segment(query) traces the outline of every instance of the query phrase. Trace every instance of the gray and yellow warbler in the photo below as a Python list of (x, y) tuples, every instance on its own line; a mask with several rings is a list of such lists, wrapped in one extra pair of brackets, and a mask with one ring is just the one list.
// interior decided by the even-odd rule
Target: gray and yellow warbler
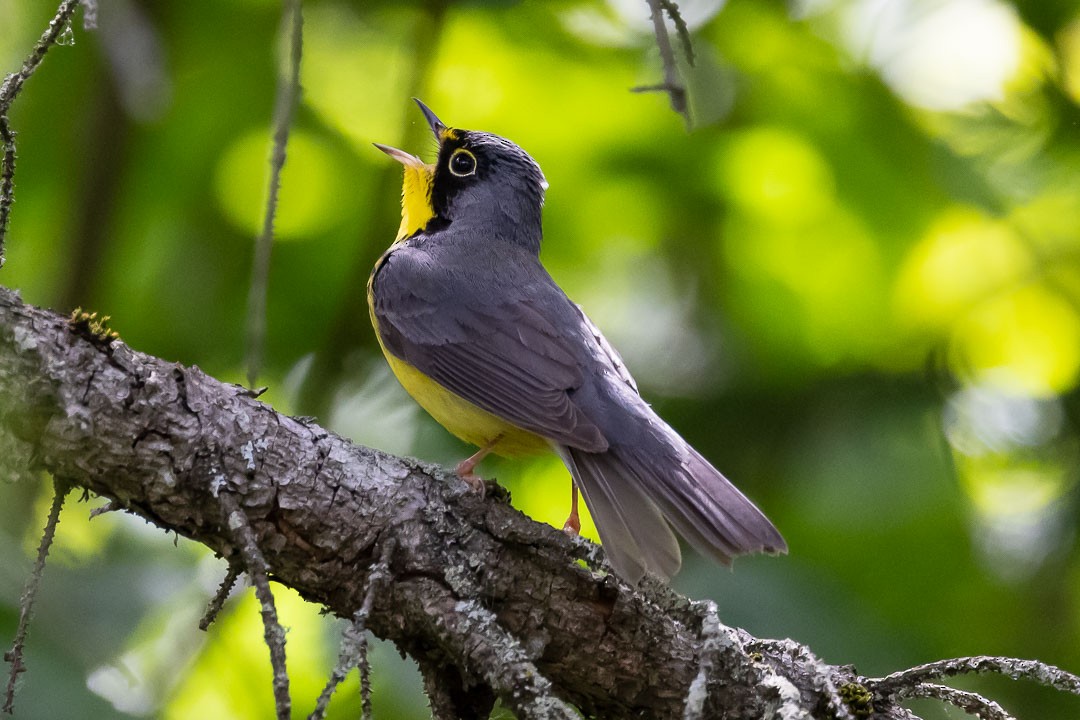
[(448, 127), (417, 100), (440, 146), (433, 165), (394, 147), (376, 146), (404, 165), (402, 220), (396, 239), (375, 265), (367, 287), (371, 317), (379, 342), (396, 377), (421, 406), (453, 434), (481, 449), (457, 467), (460, 477), (481, 488), (473, 468), (489, 452), (511, 457), (554, 450), (573, 477), (572, 511), (566, 528), (578, 530), (576, 490), (580, 490), (594, 519), (608, 559), (620, 577), (635, 584), (647, 571), (668, 579), (680, 568), (682, 554), (672, 528), (701, 551), (727, 565), (734, 556), (754, 552), (786, 552), (785, 540), (760, 510), (671, 428), (643, 400), (619, 356), (587, 316), (556, 284), (539, 260), (542, 231), (541, 214), (547, 182), (538, 164), (516, 144), (493, 134)]

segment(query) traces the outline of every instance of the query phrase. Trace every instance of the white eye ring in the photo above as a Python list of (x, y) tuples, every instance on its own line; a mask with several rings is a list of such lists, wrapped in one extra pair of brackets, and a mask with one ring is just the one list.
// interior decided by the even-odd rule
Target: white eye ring
[(477, 167), (477, 162), (475, 156), (468, 150), (464, 148), (458, 148), (452, 154), (448, 162), (448, 168), (452, 174), (458, 177), (465, 177), (475, 174)]

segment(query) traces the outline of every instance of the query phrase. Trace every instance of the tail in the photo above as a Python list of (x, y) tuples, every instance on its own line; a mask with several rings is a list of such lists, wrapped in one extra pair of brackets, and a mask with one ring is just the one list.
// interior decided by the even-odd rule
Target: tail
[(600, 454), (564, 446), (558, 448), (595, 520), (606, 555), (620, 577), (634, 584), (648, 571), (667, 579), (676, 573), (681, 565), (681, 554), (672, 527), (701, 552), (728, 566), (735, 556), (756, 552), (781, 553), (788, 551), (784, 539), (765, 515), (714, 467), (667, 426), (648, 432), (648, 441), (614, 445)]

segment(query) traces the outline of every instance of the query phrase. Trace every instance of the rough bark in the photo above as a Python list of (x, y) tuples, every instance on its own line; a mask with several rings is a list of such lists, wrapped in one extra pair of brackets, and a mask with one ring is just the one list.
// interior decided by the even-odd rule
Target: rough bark
[(764, 641), (719, 623), (712, 603), (693, 603), (656, 583), (633, 589), (605, 571), (598, 547), (527, 519), (498, 496), (481, 499), (444, 470), (354, 445), (310, 421), (280, 414), (239, 387), (222, 383), (198, 370), (145, 355), (54, 313), (23, 304), (17, 294), (0, 287), (0, 445), (6, 468), (38, 468), (110, 499), (118, 507), (203, 544), (231, 560), (239, 552), (222, 507), (222, 494), (230, 495), (247, 516), (273, 579), (343, 618), (352, 618), (363, 603), (368, 574), (382, 557), (390, 571), (371, 595), (367, 629), (394, 643), (419, 663), (437, 718), (482, 715), (496, 698), (522, 718), (574, 717), (572, 706), (588, 716), (611, 718), (747, 718), (851, 717), (836, 688), (857, 680), (853, 669), (824, 665), (806, 648), (790, 641)]

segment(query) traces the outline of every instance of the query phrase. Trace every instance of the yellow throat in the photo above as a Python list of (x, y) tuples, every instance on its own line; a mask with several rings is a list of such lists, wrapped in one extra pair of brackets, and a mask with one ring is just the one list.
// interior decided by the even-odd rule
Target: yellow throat
[(402, 220), (394, 243), (399, 242), (420, 230), (434, 217), (431, 195), (434, 173), (434, 165), (425, 163), (416, 156), (388, 146), (376, 144), (378, 148), (400, 162), (404, 168), (402, 196)]

